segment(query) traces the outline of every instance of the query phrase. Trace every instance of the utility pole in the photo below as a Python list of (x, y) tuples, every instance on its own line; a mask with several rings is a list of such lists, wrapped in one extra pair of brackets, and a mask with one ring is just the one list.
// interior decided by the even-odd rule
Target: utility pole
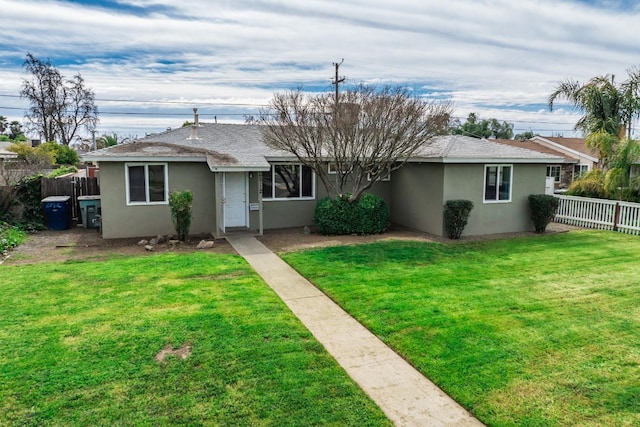
[(340, 65), (344, 62), (344, 58), (339, 62), (341, 63), (333, 63), (333, 64), (335, 68), (335, 78), (332, 82), (333, 85), (335, 85), (335, 104), (338, 105), (339, 101), (339, 84), (345, 81), (345, 77), (339, 77), (339, 69)]

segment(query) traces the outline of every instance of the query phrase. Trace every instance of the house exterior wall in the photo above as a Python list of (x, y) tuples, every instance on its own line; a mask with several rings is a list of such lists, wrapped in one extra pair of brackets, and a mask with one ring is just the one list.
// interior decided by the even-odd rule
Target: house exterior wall
[[(100, 174), (102, 221), (102, 233), (104, 238), (119, 238), (153, 236), (161, 234), (176, 234), (171, 219), (169, 204), (127, 206), (126, 195), (125, 166), (124, 162), (101, 162), (100, 167)], [(168, 163), (169, 192), (174, 191), (190, 190), (193, 194), (192, 219), (190, 234), (213, 233), (215, 226), (215, 197), (214, 193), (215, 175), (211, 173), (206, 163)]]
[(315, 183), (315, 198), (312, 200), (290, 200), (284, 199), (263, 201), (263, 207), (264, 229), (272, 229), (310, 226), (314, 224), (313, 218), (317, 201), (328, 196), (326, 189), (320, 180), (316, 176)]
[[(315, 198), (312, 200), (287, 200), (287, 199), (263, 201), (263, 207), (264, 229), (272, 229), (309, 226), (314, 225), (314, 212), (318, 200), (328, 197), (328, 193), (325, 186), (316, 175), (315, 186)], [(368, 192), (375, 194), (383, 198), (387, 204), (388, 209), (391, 210), (391, 189), (392, 180), (376, 183)], [(252, 228), (257, 228), (252, 225), (258, 223), (253, 221), (257, 216), (257, 212), (251, 215)], [(257, 184), (255, 197), (257, 197)], [(251, 196), (253, 201), (253, 193)]]
[(394, 174), (392, 182), (392, 202), (391, 219), (393, 223), (440, 236), (446, 235), (444, 228), (444, 205), (448, 200), (463, 199), (472, 200), (474, 206), (463, 235), (473, 235), (529, 231), (534, 230), (530, 217), (528, 197), (531, 194), (543, 194), (545, 187), (546, 165), (513, 164), (512, 201), (505, 203), (484, 203), (483, 194), (485, 164), (467, 164), (409, 163)]
[(396, 224), (437, 235), (443, 235), (443, 199), (444, 177), (444, 165), (433, 163), (407, 163), (401, 168), (395, 171), (390, 182), (391, 186), (391, 221)]
[(530, 215), (528, 196), (532, 194), (544, 194), (545, 187), (546, 165), (540, 164), (513, 164), (512, 198), (510, 202), (498, 203), (485, 203), (483, 199), (484, 173), (485, 164), (446, 164), (445, 169), (444, 188), (442, 206), (447, 200), (462, 199), (472, 200), (474, 206), (464, 231), (462, 235), (475, 235), (529, 231), (533, 231), (534, 227)]

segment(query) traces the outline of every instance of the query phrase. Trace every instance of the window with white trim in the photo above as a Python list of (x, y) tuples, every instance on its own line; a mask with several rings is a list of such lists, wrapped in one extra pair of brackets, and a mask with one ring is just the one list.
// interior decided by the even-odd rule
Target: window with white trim
[(511, 202), (513, 166), (511, 165), (485, 165), (484, 194), (483, 198), (485, 203), (500, 202)]
[(127, 163), (125, 167), (127, 205), (150, 204), (168, 204), (168, 167), (166, 163)]
[[(327, 164), (327, 170), (328, 174), (335, 174), (337, 173), (339, 169), (336, 163), (331, 163), (331, 162)], [(352, 166), (350, 165), (342, 165), (342, 172), (345, 173), (350, 173), (351, 171)]]
[[(382, 176), (380, 180), (380, 181), (384, 182), (391, 181), (391, 174), (392, 173), (388, 172)], [(369, 172), (367, 175), (367, 180), (370, 181), (371, 181), (371, 175)]]
[(587, 164), (575, 164), (573, 170), (573, 179), (577, 179), (583, 174), (587, 173), (589, 170), (589, 165)]
[(269, 172), (264, 172), (262, 176), (262, 185), (263, 199), (270, 200), (315, 199), (315, 176), (312, 169), (307, 166), (299, 164), (272, 164)]
[(553, 177), (555, 182), (560, 182), (561, 180), (561, 166), (559, 165), (547, 165), (547, 169), (546, 176), (549, 177)]

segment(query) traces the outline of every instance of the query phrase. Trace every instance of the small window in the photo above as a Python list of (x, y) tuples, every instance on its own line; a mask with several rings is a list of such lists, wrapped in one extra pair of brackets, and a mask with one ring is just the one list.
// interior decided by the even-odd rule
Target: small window
[(314, 191), (315, 185), (315, 177), (312, 169), (306, 166), (298, 164), (275, 164), (271, 166), (270, 172), (263, 173), (262, 191), (264, 199), (280, 199), (284, 200), (299, 199), (313, 199), (315, 196)]
[[(389, 172), (382, 176), (383, 177), (379, 180), (384, 182), (387, 181), (391, 181), (391, 173)], [(370, 181), (371, 181), (371, 174), (367, 174), (367, 180)]]
[(511, 200), (512, 165), (486, 165), (485, 168), (484, 193), (484, 202), (510, 202)]
[(127, 204), (166, 204), (168, 199), (168, 169), (166, 164), (125, 164), (126, 181)]
[(576, 164), (578, 165), (574, 165), (573, 174), (573, 179), (577, 179), (581, 177), (581, 176), (589, 171), (589, 165), (585, 164)]
[(547, 171), (546, 176), (549, 177), (553, 177), (556, 183), (561, 181), (561, 166), (559, 165), (548, 165), (547, 167)]
[[(336, 174), (339, 169), (336, 163), (328, 163), (327, 168), (328, 174)], [(342, 165), (342, 169), (343, 173), (350, 173), (351, 171), (351, 165)]]

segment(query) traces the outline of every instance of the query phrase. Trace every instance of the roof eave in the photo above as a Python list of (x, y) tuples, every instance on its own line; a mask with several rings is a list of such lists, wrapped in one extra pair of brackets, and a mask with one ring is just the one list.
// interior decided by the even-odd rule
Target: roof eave
[(81, 156), (82, 160), (94, 162), (206, 162), (206, 158), (199, 156), (195, 157), (159, 156), (132, 156), (128, 155), (122, 156), (99, 156), (85, 155)]
[(523, 158), (503, 157), (501, 158), (491, 157), (425, 157), (421, 158), (417, 157), (413, 157), (407, 161), (413, 163), (435, 163), (458, 164), (468, 164), (479, 163), (484, 164), (503, 163), (526, 164), (551, 164), (564, 163), (565, 159), (560, 157), (538, 158)]
[(553, 141), (547, 139), (541, 136), (534, 136), (531, 140), (541, 141), (554, 147), (560, 150), (560, 151), (564, 151), (572, 154), (577, 156), (586, 158), (594, 163), (598, 163), (598, 159), (588, 154), (575, 150)]

